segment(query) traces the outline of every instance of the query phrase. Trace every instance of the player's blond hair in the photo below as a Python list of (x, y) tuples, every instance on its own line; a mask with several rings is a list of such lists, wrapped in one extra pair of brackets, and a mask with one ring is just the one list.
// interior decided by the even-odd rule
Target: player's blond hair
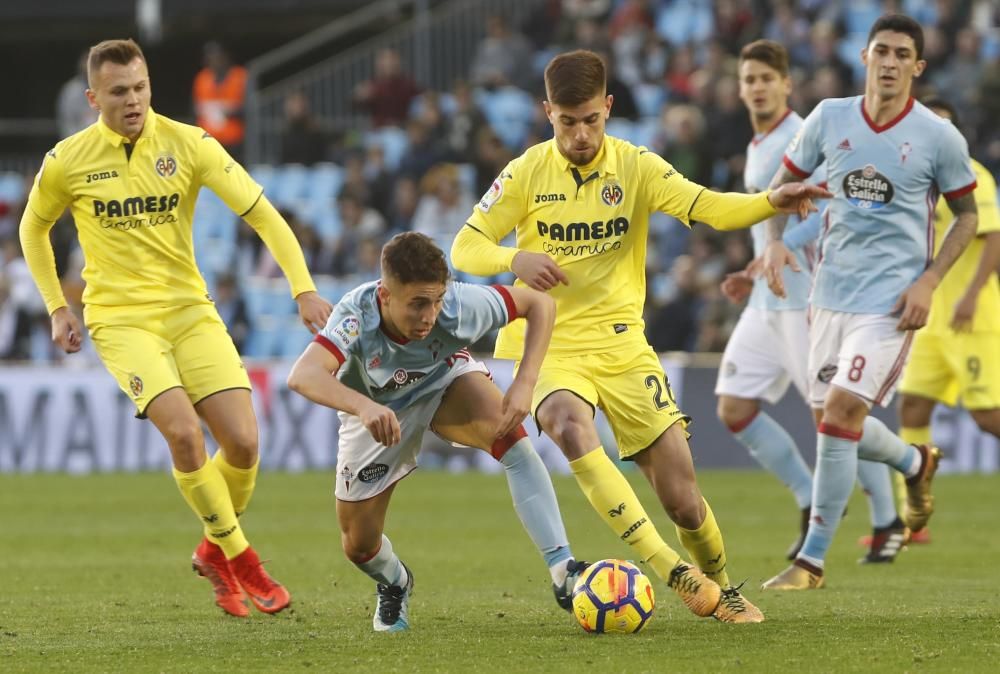
[(576, 50), (556, 55), (545, 68), (544, 77), (547, 100), (552, 104), (569, 107), (573, 107), (583, 104), (597, 96), (603, 96), (606, 92), (606, 67), (603, 59), (596, 53), (586, 50)]
[(128, 65), (137, 57), (145, 62), (145, 57), (139, 45), (134, 40), (130, 39), (116, 39), (103, 41), (91, 47), (89, 51), (87, 61), (88, 79), (92, 85), (95, 75), (103, 63), (108, 62), (120, 65)]

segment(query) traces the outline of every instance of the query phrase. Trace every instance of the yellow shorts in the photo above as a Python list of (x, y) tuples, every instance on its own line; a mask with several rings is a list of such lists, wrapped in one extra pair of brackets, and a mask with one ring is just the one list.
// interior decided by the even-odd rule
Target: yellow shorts
[(680, 421), (686, 429), (690, 420), (677, 406), (659, 358), (648, 344), (624, 347), (622, 352), (586, 353), (570, 356), (545, 356), (534, 392), (532, 410), (537, 412), (538, 406), (550, 395), (561, 390), (570, 391), (594, 407), (600, 407), (606, 415), (616, 439), (621, 459), (630, 459), (654, 443), (668, 428)]
[(138, 418), (145, 418), (145, 410), (152, 400), (170, 388), (183, 387), (193, 405), (216, 392), (236, 388), (251, 389), (249, 377), (231, 338), (213, 304), (178, 307), (98, 307), (85, 309), (85, 320), (98, 355), (121, 388), (135, 402)]
[(899, 392), (936, 400), (950, 406), (960, 405), (968, 410), (979, 410), (1000, 408), (1000, 334), (990, 333), (931, 333), (921, 330), (916, 333), (908, 362), (899, 387)]

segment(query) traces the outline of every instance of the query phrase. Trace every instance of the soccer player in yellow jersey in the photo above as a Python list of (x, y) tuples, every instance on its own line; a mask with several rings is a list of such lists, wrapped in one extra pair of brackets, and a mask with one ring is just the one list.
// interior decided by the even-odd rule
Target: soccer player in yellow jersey
[[(799, 184), (780, 190), (752, 195), (715, 193), (689, 181), (656, 154), (604, 134), (613, 99), (606, 94), (606, 70), (601, 58), (587, 50), (557, 55), (545, 68), (546, 110), (556, 138), (533, 147), (506, 166), (453, 242), (452, 257), (455, 267), (480, 276), (513, 270), (520, 285), (549, 292), (558, 303), (553, 337), (535, 387), (532, 408), (537, 423), (561, 447), (584, 494), (611, 529), (674, 590), (695, 614), (731, 622), (760, 622), (764, 615), (729, 584), (721, 532), (697, 485), (685, 429), (689, 420), (677, 407), (659, 360), (644, 338), (642, 317), (648, 216), (654, 210), (664, 211), (687, 223), (696, 219), (721, 229), (745, 228), (780, 210), (813, 210), (811, 198), (825, 198), (830, 194), (821, 188)], [(599, 405), (610, 420), (623, 459), (635, 461), (651, 484), (698, 568), (688, 565), (661, 539), (625, 478), (605, 454), (592, 420)], [(496, 349), (497, 358), (520, 358), (524, 336), (524, 322), (516, 321), (501, 330)], [(501, 247), (499, 241), (516, 228), (517, 248)]]
[[(934, 293), (926, 326), (916, 333), (901, 383), (900, 435), (905, 442), (918, 445), (931, 443), (931, 415), (938, 401), (952, 407), (959, 403), (968, 410), (979, 428), (1000, 438), (1000, 289), (996, 272), (1000, 264), (1000, 215), (998, 211), (996, 182), (988, 170), (976, 161), (971, 161), (977, 184), (974, 194), (979, 213), (977, 236), (957, 260)], [(945, 199), (939, 198), (934, 215), (935, 235), (938, 247), (955, 218)], [(935, 98), (922, 102), (938, 115), (958, 124), (956, 112), (948, 102)], [(927, 540), (926, 529), (915, 534)]]
[[(137, 416), (150, 419), (168, 442), (179, 491), (203, 524), (204, 537), (193, 556), (193, 568), (212, 582), (217, 604), (231, 615), (248, 616), (245, 594), (261, 612), (275, 613), (290, 604), (289, 592), (266, 573), (237, 520), (253, 493), (258, 465), (258, 432), (250, 395), (250, 382), (239, 356), (213, 304), (195, 262), (192, 239), (192, 214), (200, 187), (210, 188), (257, 231), (288, 277), (303, 321), (314, 333), (324, 325), (333, 307), (317, 294), (295, 236), (244, 169), (206, 132), (156, 114), (150, 107), (150, 81), (142, 50), (133, 40), (109, 40), (90, 48), (88, 63), (88, 100), (100, 114), (99, 122), (58, 143), (45, 157), (29, 196), (19, 230), (26, 261), (51, 315), (53, 341), (69, 354), (80, 350), (83, 331), (61, 292), (48, 234), (55, 220), (70, 206), (85, 259), (84, 320), (99, 357), (137, 408)], [(201, 429), (203, 420), (222, 449), (209, 461)]]

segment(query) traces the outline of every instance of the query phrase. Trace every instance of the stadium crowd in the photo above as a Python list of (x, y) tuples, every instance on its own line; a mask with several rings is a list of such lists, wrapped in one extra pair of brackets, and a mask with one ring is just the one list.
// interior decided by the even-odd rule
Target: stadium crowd
[[(499, 16), (485, 18), (485, 36), (464, 80), (448, 91), (426, 91), (408, 73), (397, 52), (384, 50), (375, 55), (375, 78), (356, 89), (354, 103), (368, 116), (368, 128), (341, 128), (311, 113), (307, 96), (298, 93), (287, 98), (280, 156), (269, 157), (270, 164), (247, 167), (290, 222), (323, 295), (333, 302), (360, 280), (378, 277), (378, 251), (391, 234), (412, 229), (432, 236), (445, 251), (480, 196), (507, 162), (526, 147), (552, 137), (539, 101), (543, 98), (541, 68), (556, 52), (577, 47), (599, 51), (610, 64), (608, 90), (615, 100), (608, 132), (654, 149), (691, 179), (721, 190), (741, 190), (744, 153), (753, 131), (737, 90), (736, 55), (742, 45), (762, 37), (782, 42), (791, 53), (794, 88), (791, 107), (804, 116), (822, 99), (857, 94), (865, 76), (859, 57), (870, 24), (882, 13), (902, 10), (925, 27), (927, 75), (919, 81), (918, 96), (934, 92), (958, 106), (972, 155), (996, 174), (1000, 171), (1000, 129), (990, 122), (1000, 117), (1000, 7), (986, 0), (629, 0), (546, 0), (520, 27)], [(648, 337), (655, 350), (722, 351), (741, 309), (724, 299), (718, 287), (724, 274), (744, 268), (752, 254), (747, 233), (722, 234), (704, 227), (685, 228), (668, 216), (656, 214), (650, 224), (646, 317)], [(202, 195), (196, 215), (196, 254), (222, 315), (242, 351), (248, 356), (269, 357), (297, 354), (309, 333), (288, 340), (294, 309), (277, 266), (257, 237), (218, 201)], [(0, 358), (43, 361), (59, 358), (49, 341), (49, 320), (19, 251), (17, 228), (31, 176), (0, 175)], [(81, 258), (68, 213), (51, 234), (66, 296), (79, 307)]]

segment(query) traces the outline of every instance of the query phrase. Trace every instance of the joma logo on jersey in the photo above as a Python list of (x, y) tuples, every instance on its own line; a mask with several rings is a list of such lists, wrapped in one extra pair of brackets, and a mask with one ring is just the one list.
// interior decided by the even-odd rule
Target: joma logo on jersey
[(565, 194), (557, 193), (552, 194), (536, 194), (535, 197), (534, 203), (551, 202), (559, 201), (560, 202), (565, 202), (566, 200)]
[(540, 220), (537, 221), (537, 229), (540, 236), (549, 238), (554, 241), (586, 241), (623, 235), (627, 233), (629, 226), (629, 220), (623, 216), (603, 221), (596, 221), (591, 223), (579, 222), (570, 223), (565, 226), (559, 223), (546, 223)]
[(145, 213), (152, 213), (170, 211), (176, 208), (179, 202), (179, 193), (174, 193), (170, 195), (148, 196), (137, 196), (128, 198), (121, 201), (115, 200), (103, 201), (94, 199), (94, 216), (120, 217), (137, 215)]
[(88, 184), (102, 180), (120, 177), (116, 170), (104, 171), (92, 173), (87, 175), (86, 182)]

